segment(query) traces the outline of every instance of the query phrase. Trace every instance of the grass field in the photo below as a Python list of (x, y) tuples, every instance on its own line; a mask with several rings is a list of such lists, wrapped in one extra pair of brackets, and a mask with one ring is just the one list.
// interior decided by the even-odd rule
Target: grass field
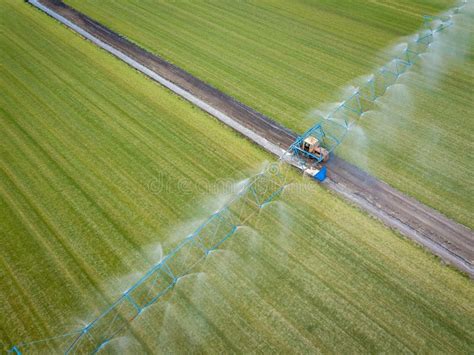
[[(291, 1), (270, 0), (257, 2), (211, 1), (185, 2), (66, 0), (66, 2), (143, 46), (298, 132), (306, 131), (314, 120), (311, 113), (316, 109), (327, 111), (329, 103), (341, 101), (347, 96), (347, 86), (360, 84), (357, 78), (369, 74), (394, 56), (401, 37), (414, 33), (421, 25), (421, 15), (439, 13), (453, 5), (455, 1)], [(458, 22), (456, 33), (440, 51), (444, 53), (443, 62), (434, 63), (429, 57), (414, 69), (415, 74), (404, 77), (405, 88), (401, 96), (382, 100), (376, 111), (360, 124), (361, 132), (352, 134), (352, 140), (339, 150), (339, 154), (398, 188), (470, 227), (474, 227), (472, 210), (474, 192), (469, 180), (474, 166), (474, 157), (464, 149), (472, 146), (472, 120), (467, 119), (473, 113), (472, 87), (474, 83), (474, 62), (472, 30), (472, 10), (471, 15)]]
[[(1, 281), (0, 339), (13, 341), (53, 333), (70, 325), (54, 324), (53, 320), (75, 315), (87, 319), (92, 305), (102, 310), (107, 303), (107, 289), (113, 289), (118, 275), (144, 271), (159, 256), (147, 255), (147, 251), (166, 241), (167, 234), (181, 222), (207, 217), (213, 207), (211, 202), (198, 205), (209, 192), (208, 187), (223, 179), (242, 179), (269, 157), (233, 132), (127, 67), (24, 3), (11, 0), (1, 3), (0, 82), (0, 157), (0, 245)], [(129, 282), (114, 287), (128, 287)], [(238, 144), (238, 149), (228, 143)]]
[[(33, 8), (14, 0), (0, 3), (0, 277), (0, 348), (24, 340), (53, 336), (80, 327), (102, 310), (160, 257), (160, 244), (166, 249), (223, 202), (212, 189), (223, 179), (242, 180), (270, 157), (227, 128), (145, 78)], [(159, 303), (134, 323), (134, 333), (115, 340), (110, 348), (126, 345), (129, 354), (136, 350), (170, 351), (269, 350), (428, 351), (467, 353), (473, 348), (474, 325), (473, 283), (442, 264), (438, 260), (318, 186), (310, 183), (303, 192), (296, 183), (286, 190), (281, 200), (264, 208), (256, 226), (242, 228), (221, 250), (211, 254), (200, 272), (181, 280), (167, 302)]]
[(176, 293), (165, 303), (160, 303), (135, 324), (134, 331), (136, 335), (117, 340), (111, 348), (116, 351), (126, 345), (139, 352), (149, 348), (159, 348), (168, 353), (201, 352), (275, 352), (294, 353), (321, 352), (338, 353), (359, 352), (363, 353), (438, 352), (468, 353), (472, 347), (474, 307), (472, 295), (472, 282), (465, 288), (462, 281), (451, 279), (449, 269), (439, 267), (434, 259), (426, 256), (422, 250), (384, 230), (374, 220), (369, 220), (349, 206), (343, 205), (319, 188), (314, 188), (309, 192), (300, 192), (292, 185), (279, 201), (264, 209), (256, 227), (242, 229), (223, 246), (224, 250), (211, 254), (201, 271), (186, 278), (176, 288)]

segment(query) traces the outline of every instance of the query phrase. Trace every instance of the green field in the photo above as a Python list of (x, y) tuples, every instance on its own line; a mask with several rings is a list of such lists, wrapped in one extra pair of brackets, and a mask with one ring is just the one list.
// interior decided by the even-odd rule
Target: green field
[[(222, 196), (215, 188), (228, 179), (236, 182), (249, 176), (271, 157), (226, 127), (149, 80), (33, 8), (15, 0), (5, 0), (0, 5), (0, 349), (18, 342), (57, 335), (81, 327), (99, 313), (161, 256), (160, 245), (166, 251), (224, 202)], [(467, 353), (474, 347), (474, 283), (420, 249), (317, 185), (303, 181), (289, 186), (280, 200), (267, 206), (254, 226), (241, 228), (220, 250), (210, 254), (200, 272), (181, 279), (167, 301), (156, 304), (134, 323), (134, 332), (114, 340), (108, 349), (161, 352), (220, 351), (372, 351), (433, 351)]]
[[(429, 352), (468, 353), (472, 347), (474, 306), (472, 294), (473, 288), (471, 281), (466, 289), (461, 280), (450, 279), (450, 269), (439, 267), (435, 260), (409, 242), (396, 237), (376, 223), (318, 188), (302, 193), (293, 185), (279, 201), (270, 205), (261, 215), (255, 228), (243, 228), (224, 246), (224, 250), (212, 254), (200, 272), (183, 279), (168, 302), (158, 304), (134, 324), (135, 337), (129, 335), (127, 344), (137, 351), (159, 348), (168, 353), (233, 351), (238, 352), (294, 353), (323, 352), (332, 353)], [(119, 340), (110, 348), (117, 351), (125, 344)]]
[[(254, 108), (270, 116), (297, 132), (303, 132), (314, 123), (314, 110), (329, 111), (330, 103), (339, 102), (348, 96), (351, 85), (361, 85), (360, 77), (369, 75), (399, 52), (401, 47), (396, 47), (421, 27), (421, 15), (439, 13), (454, 5), (455, 1), (333, 1), (286, 1), (282, 0), (254, 1), (189, 1), (176, 2), (96, 0), (65, 0), (70, 4), (97, 20)], [(404, 84), (402, 92), (382, 99), (377, 109), (360, 122), (360, 131), (352, 134), (350, 142), (345, 143), (337, 153), (403, 191), (470, 227), (474, 226), (472, 209), (474, 194), (470, 178), (474, 165), (472, 150), (473, 121), (468, 119), (474, 111), (472, 96), (474, 77), (473, 22), (472, 5), (469, 16), (465, 10), (439, 50), (443, 54), (438, 62), (427, 58), (402, 80)]]
[[(73, 326), (67, 323), (55, 325), (54, 319), (67, 319), (72, 315), (87, 320), (95, 307), (101, 311), (116, 294), (129, 286), (131, 280), (116, 280), (128, 274), (144, 272), (159, 256), (153, 253), (184, 220), (192, 224), (207, 216), (221, 202), (205, 201), (209, 188), (222, 179), (241, 180), (257, 169), (268, 156), (214, 120), (82, 39), (31, 7), (13, 0), (1, 3), (0, 76), (0, 205), (0, 272), (1, 278), (0, 339), (13, 341), (47, 335)], [(175, 238), (185, 237), (177, 230)], [(238, 150), (227, 142), (238, 144)]]

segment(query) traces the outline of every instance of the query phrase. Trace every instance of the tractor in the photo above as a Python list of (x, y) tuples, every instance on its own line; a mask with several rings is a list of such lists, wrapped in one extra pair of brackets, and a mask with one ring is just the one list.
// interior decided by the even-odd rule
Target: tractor
[(289, 151), (293, 163), (305, 172), (305, 174), (312, 176), (315, 180), (323, 181), (326, 176), (326, 168), (325, 163), (329, 160), (331, 151), (336, 147), (339, 142), (332, 134), (325, 131), (320, 123), (318, 124), (296, 139), (294, 143), (290, 146)]
[(319, 140), (316, 137), (312, 136), (308, 136), (303, 140), (301, 148), (304, 151), (316, 157), (319, 162), (327, 162), (329, 159), (329, 153), (325, 148), (321, 147)]

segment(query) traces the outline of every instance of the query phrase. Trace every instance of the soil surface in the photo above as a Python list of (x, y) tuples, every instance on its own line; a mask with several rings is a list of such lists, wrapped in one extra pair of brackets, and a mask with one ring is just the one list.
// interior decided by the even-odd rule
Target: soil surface
[[(353, 165), (333, 155), (327, 164), (329, 173), (324, 185), (367, 212), (385, 224), (424, 246), (447, 263), (453, 265), (474, 279), (474, 233), (468, 228), (449, 219), (443, 215), (371, 176)], [(31, 5), (42, 6), (61, 16), (92, 36), (95, 43), (97, 39), (107, 45), (101, 47), (112, 52), (107, 47), (109, 46), (190, 94), (185, 96), (168, 85), (167, 87), (194, 103), (189, 97), (195, 98), (210, 106), (213, 110), (205, 110), (217, 117), (254, 141), (259, 143), (255, 136), (261, 137), (264, 142), (271, 143), (262, 146), (273, 153), (286, 150), (296, 138), (296, 134), (266, 116), (243, 104), (183, 70), (138, 46), (59, 0), (30, 0)]]

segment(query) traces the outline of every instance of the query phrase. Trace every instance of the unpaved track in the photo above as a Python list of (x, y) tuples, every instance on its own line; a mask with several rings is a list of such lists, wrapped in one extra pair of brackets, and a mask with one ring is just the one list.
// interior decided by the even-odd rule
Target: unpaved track
[[(155, 55), (139, 47), (112, 31), (58, 0), (30, 0), (31, 4), (42, 9), (98, 45), (196, 105), (238, 131), (271, 152), (278, 155), (289, 147), (296, 137), (294, 133), (265, 116)], [(329, 176), (324, 185), (358, 206), (387, 225), (419, 243), (450, 264), (474, 278), (474, 234), (470, 229), (451, 220), (436, 211), (405, 195), (341, 159), (334, 157), (328, 162)]]

